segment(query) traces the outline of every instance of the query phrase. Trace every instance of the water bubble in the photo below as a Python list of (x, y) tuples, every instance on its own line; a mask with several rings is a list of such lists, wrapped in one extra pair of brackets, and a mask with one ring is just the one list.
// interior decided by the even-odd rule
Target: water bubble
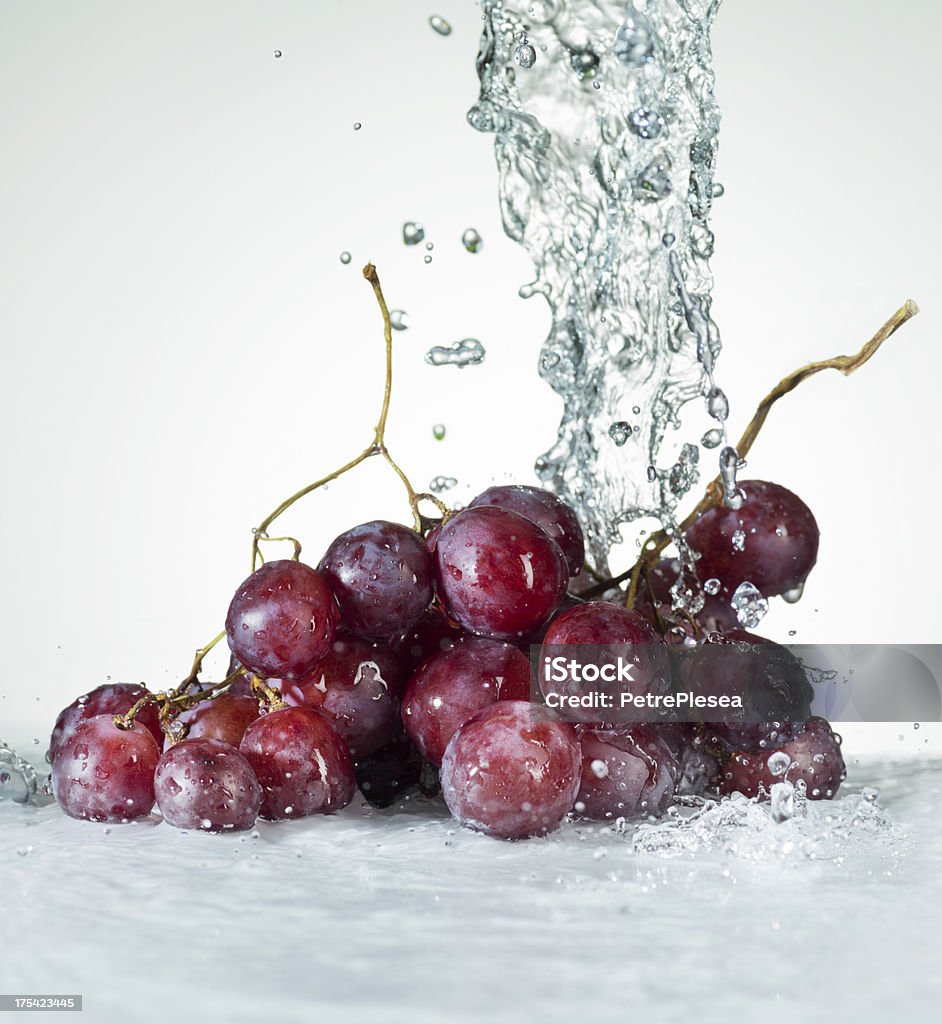
[(343, 251), (340, 255), (340, 262), (346, 265), (350, 263), (352, 258), (351, 254), (347, 251)]
[(273, 52), (273, 57), (276, 59), (280, 59), (282, 56), (282, 51), (279, 49), (275, 49)]
[(473, 228), (468, 228), (462, 235), (461, 240), (462, 244), (467, 251), (473, 254), (479, 251), (483, 244), (480, 234)]
[(441, 475), (433, 478), (429, 484), (429, 489), (432, 493), (439, 494), (456, 486), (458, 482), (456, 478)]
[(735, 551), (740, 552), (744, 550), (746, 536), (743, 530), (737, 530), (732, 534), (731, 541), (732, 547)]
[(393, 330), (400, 331), (408, 330), (409, 325), (408, 314), (402, 310), (397, 309), (390, 312), (390, 324)]
[(714, 577), (709, 579), (704, 582), (703, 587), (705, 593), (712, 596), (718, 594), (721, 587), (720, 580)]
[(353, 128), (355, 131), (359, 131), (362, 127), (362, 123), (360, 122), (354, 122), (353, 124)]
[(781, 750), (771, 754), (767, 760), (767, 766), (770, 773), (774, 776), (782, 776), (787, 772), (791, 765), (791, 757)]
[(433, 436), (436, 440), (440, 441), (444, 439), (446, 435), (446, 428), (443, 424), (439, 423), (433, 426), (432, 430)]
[(403, 224), (402, 231), (402, 235), (404, 244), (411, 246), (417, 245), (423, 241), (425, 237), (425, 231), (423, 225), (418, 222), (407, 221)]
[(613, 440), (616, 446), (620, 447), (624, 445), (631, 435), (631, 427), (626, 421), (618, 421), (611, 424), (608, 430), (609, 437)]
[(662, 132), (665, 126), (664, 120), (658, 112), (650, 108), (642, 106), (630, 112), (628, 116), (628, 126), (630, 131), (637, 136), (644, 139), (656, 139)]
[(657, 473), (656, 469), (653, 465), (649, 465), (646, 471), (647, 479), (650, 483), (654, 483), (657, 479)]
[(718, 447), (722, 442), (724, 438), (723, 430), (717, 428), (713, 428), (704, 433), (701, 439), (701, 445), (708, 449), (712, 449)]
[(471, 338), (465, 338), (449, 346), (435, 346), (428, 350), (425, 357), (426, 362), (434, 366), (447, 365), (454, 365), (460, 367), (480, 364), (485, 358), (486, 350), (479, 340)]
[(435, 32), (442, 36), (449, 36), (452, 31), (452, 26), (447, 20), (437, 15), (431, 15), (428, 20), (429, 25)]
[(739, 585), (733, 595), (730, 604), (735, 612), (740, 625), (747, 629), (755, 629), (759, 623), (768, 611), (769, 606), (768, 601), (751, 582), (746, 581)]
[(639, 67), (654, 60), (654, 31), (650, 21), (629, 2), (626, 7), (625, 19), (618, 29), (613, 42), (613, 52), (618, 59), (628, 66)]
[(674, 234), (670, 232), (666, 232), (662, 237), (662, 243), (664, 247), (669, 248), (675, 244), (676, 238)]
[(513, 61), (520, 67), (524, 69), (532, 68), (536, 61), (536, 52), (532, 45), (525, 39), (518, 43), (513, 52)]

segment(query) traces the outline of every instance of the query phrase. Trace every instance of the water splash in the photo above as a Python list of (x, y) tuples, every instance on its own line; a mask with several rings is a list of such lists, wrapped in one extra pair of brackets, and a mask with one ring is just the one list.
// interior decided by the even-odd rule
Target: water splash
[(31, 763), (19, 755), (4, 741), (0, 738), (0, 800), (9, 800), (16, 803), (26, 804), (30, 803), (39, 804), (51, 802), (52, 797), (44, 791), (41, 777)]
[[(535, 265), (536, 280), (520, 289), (523, 296), (541, 294), (549, 304), (553, 321), (540, 358), (540, 374), (565, 401), (556, 444), (536, 461), (539, 478), (583, 511), (589, 548), (597, 568), (605, 570), (610, 547), (620, 539), (619, 524), (649, 513), (671, 526), (673, 509), (697, 473), (654, 471), (666, 429), (678, 426), (678, 410), (693, 398), (707, 398), (709, 414), (722, 426), (729, 408), (712, 375), (721, 340), (711, 314), (709, 259), (714, 242), (708, 223), (714, 191), (713, 172), (719, 116), (714, 98), (709, 31), (720, 0), (662, 0), (624, 4), (611, 0), (483, 0), (484, 31), (477, 63), (482, 93), (467, 117), (474, 128), (494, 134), (505, 233), (525, 246)], [(621, 421), (638, 425), (641, 444), (612, 445), (610, 426)], [(523, 44), (539, 55), (529, 67), (518, 58)]]

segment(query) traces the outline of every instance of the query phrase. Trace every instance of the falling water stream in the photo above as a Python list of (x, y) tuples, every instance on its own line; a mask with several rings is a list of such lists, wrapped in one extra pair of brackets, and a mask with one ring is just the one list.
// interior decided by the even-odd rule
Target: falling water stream
[(715, 422), (704, 447), (721, 447), (730, 503), (735, 503), (735, 453), (724, 445), (728, 405), (712, 374), (721, 339), (711, 314), (711, 206), (720, 189), (713, 180), (720, 115), (714, 95), (709, 33), (719, 0), (661, 0), (626, 4), (613, 0), (483, 0), (484, 30), (477, 64), (481, 85), (480, 98), (467, 115), (473, 128), (494, 134), (502, 218), (506, 234), (523, 245), (534, 262), (535, 278), (520, 289), (521, 296), (543, 295), (553, 319), (540, 356), (540, 375), (564, 400), (557, 440), (537, 461), (538, 477), (581, 510), (593, 561), (602, 572), (623, 523), (653, 513), (669, 528), (676, 503), (698, 479), (699, 446), (683, 443), (679, 458), (663, 466), (662, 440), (684, 404), (700, 397)]

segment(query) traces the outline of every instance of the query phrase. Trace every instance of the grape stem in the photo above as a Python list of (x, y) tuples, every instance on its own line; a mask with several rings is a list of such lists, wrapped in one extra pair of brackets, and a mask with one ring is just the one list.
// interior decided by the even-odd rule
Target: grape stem
[[(376, 269), (371, 262), (362, 269), (363, 276), (371, 285), (383, 319), (385, 347), (385, 383), (382, 403), (372, 442), (351, 460), (336, 470), (305, 486), (278, 505), (253, 531), (251, 566), (254, 573), (260, 558), (259, 541), (268, 539), (267, 530), (278, 517), (303, 497), (333, 481), (353, 469), (368, 458), (375, 455), (381, 455), (404, 485), (412, 513), (416, 531), (421, 533), (424, 525), (419, 505), (422, 500), (429, 500), (445, 518), (449, 515), (449, 508), (435, 496), (416, 492), (407, 476), (389, 452), (385, 439), (385, 434), (392, 390), (393, 342), (390, 316)], [(301, 547), (295, 542), (297, 556)]]
[[(869, 341), (855, 354), (838, 356), (806, 364), (784, 378), (763, 398), (741, 437), (736, 449), (740, 458), (744, 458), (750, 450), (775, 403), (807, 379), (824, 370), (835, 369), (847, 376), (862, 367), (899, 328), (920, 311), (914, 300), (907, 300), (877, 331)], [(597, 596), (627, 580), (629, 582), (625, 605), (633, 608), (642, 572), (647, 573), (654, 562), (674, 539), (671, 533), (662, 529), (652, 534), (645, 543), (640, 557), (632, 567), (619, 575), (600, 582), (579, 596), (586, 598)], [(677, 529), (681, 532), (706, 511), (722, 501), (724, 493), (722, 477), (718, 476), (708, 484), (702, 498)]]

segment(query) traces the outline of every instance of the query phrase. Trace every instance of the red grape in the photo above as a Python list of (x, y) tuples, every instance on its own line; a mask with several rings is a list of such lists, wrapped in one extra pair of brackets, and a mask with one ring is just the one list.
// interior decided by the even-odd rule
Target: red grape
[[(667, 648), (652, 626), (637, 612), (601, 600), (581, 604), (557, 616), (550, 624), (545, 636), (539, 659), (539, 680), (544, 696), (548, 698), (553, 694), (575, 697), (596, 693), (611, 695), (613, 710), (606, 721), (626, 721), (638, 716), (631, 708), (621, 709), (621, 693), (628, 692), (635, 696), (666, 692), (670, 685), (671, 674)], [(581, 682), (570, 676), (558, 682), (546, 678), (546, 658), (554, 659), (566, 655), (565, 646), (582, 646), (582, 651), (573, 652), (571, 656), (580, 662), (598, 667), (617, 664), (618, 660), (631, 664), (632, 682)], [(606, 717), (595, 707), (567, 707), (563, 708), (567, 718), (589, 723)]]
[(565, 596), (569, 575), (567, 563), (558, 545), (538, 526), (514, 512), (494, 507), (479, 507), (460, 511), (442, 527), (436, 550), (439, 591), (449, 615), (470, 632), (495, 639), (508, 640), (518, 638), (543, 626)]
[(450, 812), (462, 825), (498, 838), (517, 839), (544, 834), (555, 829), (572, 808), (580, 782), (581, 752), (574, 726), (553, 720), (544, 709), (519, 701), (499, 701), (483, 709), (455, 733), (446, 748), (441, 769), (442, 792)]
[[(52, 761), (58, 748), (71, 736), (81, 721), (102, 714), (114, 715), (126, 713), (142, 697), (148, 693), (146, 687), (137, 684), (111, 683), (100, 686), (79, 697), (59, 713), (52, 732), (47, 760)], [(139, 711), (135, 718), (135, 723), (146, 728), (153, 736), (158, 746), (162, 746), (164, 738), (160, 727), (157, 704), (148, 704)]]
[(577, 575), (582, 567), (585, 555), (583, 531), (572, 508), (553, 493), (539, 488), (521, 485), (500, 485), (490, 487), (473, 499), (468, 507), (496, 506), (518, 513), (542, 528), (558, 544), (566, 559), (571, 577)]
[(240, 749), (249, 762), (262, 788), (261, 817), (270, 820), (294, 818), (341, 809), (352, 800), (355, 790), (354, 765), (347, 746), (319, 713), (304, 707), (287, 707), (259, 718), (246, 730)]
[(742, 582), (751, 582), (765, 597), (781, 594), (801, 588), (816, 561), (819, 541), (819, 530), (812, 513), (800, 498), (780, 485), (758, 480), (738, 483), (746, 499), (738, 511), (720, 506), (711, 507), (686, 530), (686, 538), (692, 549), (700, 554), (696, 570), (701, 580), (717, 579), (731, 596)]
[(679, 766), (670, 749), (651, 727), (634, 726), (628, 729), (586, 731), (581, 734), (582, 761), (581, 780), (575, 804), (575, 811), (585, 818), (601, 821), (661, 814), (671, 802)]
[(181, 829), (197, 829), (214, 832), (248, 829), (254, 824), (260, 808), (262, 791), (253, 771), (244, 755), (231, 745), (216, 739), (185, 739), (166, 750), (157, 765), (154, 786), (157, 804), (166, 822)]
[(154, 803), (154, 775), (160, 754), (156, 741), (149, 729), (139, 726), (127, 731), (116, 728), (111, 712), (83, 719), (77, 724), (70, 736), (58, 746), (52, 767), (53, 791), (62, 809), (71, 817), (95, 821), (120, 822), (149, 815)]
[(460, 628), (451, 624), (442, 611), (433, 605), (427, 609), (420, 619), (406, 630), (389, 640), (389, 647), (411, 670), (419, 666), (427, 657), (449, 648), (464, 634)]
[(331, 590), (320, 574), (305, 564), (289, 560), (277, 560), (265, 564), (241, 584), (231, 602), (226, 619), (226, 630), (230, 648), (239, 661), (252, 672), (263, 677), (300, 678), (312, 671), (329, 649), (339, 620), (339, 612)]
[(407, 687), (402, 706), (402, 721), (408, 736), (427, 760), (439, 766), (448, 742), (460, 726), (483, 708), (500, 700), (530, 700), (529, 661), (519, 650), (508, 644), (481, 638), (469, 637), (461, 640), (450, 649), (431, 656), (414, 674)]
[(386, 648), (352, 637), (335, 639), (330, 650), (311, 675), (295, 682), (285, 680), (281, 684), (282, 698), (290, 705), (311, 707), (320, 711), (340, 737), (348, 744), (351, 754), (357, 759), (373, 753), (400, 734), (399, 698), (405, 685), (405, 674), (397, 658)]
[(190, 740), (199, 738), (217, 740), (237, 748), (240, 743), (246, 729), (260, 714), (258, 699), (235, 693), (231, 689), (220, 697), (201, 702), (179, 714), (173, 725), (188, 725), (186, 738)]
[(336, 596), (344, 625), (356, 635), (373, 640), (386, 640), (406, 629), (419, 618), (431, 602), (433, 572), (431, 556), (424, 540), (419, 534), (403, 525), (380, 520), (366, 523), (345, 531), (332, 542), (318, 567)]
[(749, 797), (768, 795), (774, 783), (785, 781), (795, 784), (804, 782), (808, 799), (830, 799), (836, 794), (846, 774), (839, 738), (833, 732), (828, 722), (821, 718), (813, 717), (802, 728), (789, 730), (792, 734), (791, 738), (770, 744), (760, 752), (736, 752), (721, 771), (719, 782), (720, 793), (728, 794), (737, 791)]
[[(673, 598), (670, 591), (679, 576), (679, 561), (675, 559), (661, 559), (650, 571), (650, 589), (644, 574), (639, 583), (634, 609), (655, 625), (654, 607), (656, 606), (661, 619), (672, 621), (677, 618), (673, 608)], [(715, 596), (703, 590), (704, 606), (695, 616), (698, 623), (705, 631), (716, 631), (739, 628), (739, 623), (736, 614), (731, 605), (732, 592), (721, 584)]]

